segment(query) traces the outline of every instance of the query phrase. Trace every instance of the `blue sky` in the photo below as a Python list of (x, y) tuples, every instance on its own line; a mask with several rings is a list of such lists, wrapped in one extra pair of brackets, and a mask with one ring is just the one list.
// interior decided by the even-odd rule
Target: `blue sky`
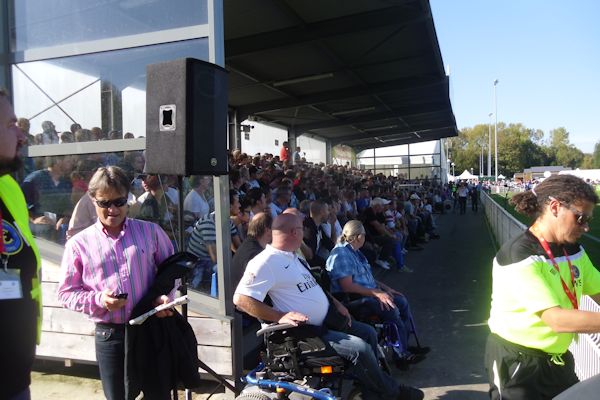
[(542, 129), (548, 138), (549, 130), (563, 126), (570, 134), (570, 142), (586, 153), (591, 153), (596, 142), (600, 141), (600, 22), (600, 0), (430, 0), (437, 34), (445, 66), (450, 70), (452, 104), (459, 129), (489, 122), (488, 114), (493, 111), (493, 81), (497, 78), (498, 121), (509, 123), (522, 123), (529, 128)]

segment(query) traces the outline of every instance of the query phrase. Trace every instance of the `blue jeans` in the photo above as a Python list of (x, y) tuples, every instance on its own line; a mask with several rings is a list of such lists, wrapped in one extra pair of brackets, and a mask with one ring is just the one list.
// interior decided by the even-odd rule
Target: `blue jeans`
[(396, 308), (388, 310), (382, 310), (380, 301), (373, 297), (364, 297), (350, 302), (347, 306), (352, 315), (356, 318), (364, 320), (376, 315), (383, 321), (393, 322), (397, 327), (399, 336), (398, 340), (401, 346), (400, 350), (404, 353), (408, 351), (408, 335), (412, 328), (412, 316), (408, 301), (404, 295), (396, 295), (393, 297)]
[(340, 356), (349, 361), (352, 365), (350, 371), (360, 383), (362, 387), (363, 395), (365, 399), (393, 399), (397, 397), (399, 389), (398, 385), (392, 377), (383, 372), (379, 366), (376, 354), (377, 350), (377, 340), (374, 328), (369, 325), (353, 320), (352, 325), (346, 333), (330, 330), (322, 336), (336, 351)]
[(8, 400), (31, 400), (30, 388), (28, 386), (26, 389), (12, 397)]
[(96, 356), (100, 372), (100, 376), (104, 393), (107, 400), (125, 400), (125, 386), (124, 382), (125, 376), (124, 372), (125, 366), (125, 325), (97, 323), (95, 330), (95, 344)]

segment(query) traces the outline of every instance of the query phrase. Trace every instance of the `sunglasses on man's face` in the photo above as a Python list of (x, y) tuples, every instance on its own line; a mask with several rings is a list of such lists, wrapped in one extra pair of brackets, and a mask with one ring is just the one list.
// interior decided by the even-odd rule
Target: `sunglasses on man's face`
[(109, 208), (114, 205), (116, 207), (121, 207), (127, 204), (128, 198), (126, 197), (116, 198), (118, 199), (108, 200), (98, 200), (96, 199), (95, 201), (98, 207), (106, 209)]

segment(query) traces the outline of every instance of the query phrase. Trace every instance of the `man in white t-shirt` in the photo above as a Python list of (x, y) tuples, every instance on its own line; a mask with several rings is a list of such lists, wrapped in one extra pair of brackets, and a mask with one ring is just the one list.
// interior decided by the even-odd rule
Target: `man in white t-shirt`
[[(249, 262), (234, 295), (234, 304), (243, 311), (263, 321), (297, 324), (306, 323), (318, 326), (322, 326), (329, 307), (329, 299), (305, 265), (294, 254), (303, 241), (303, 225), (301, 219), (291, 214), (282, 214), (276, 217), (272, 225), (273, 242)], [(340, 356), (350, 361), (355, 369), (355, 375), (362, 385), (364, 398), (369, 399), (423, 399), (423, 393), (418, 389), (397, 384), (392, 377), (381, 371), (375, 355), (376, 341), (374, 329), (368, 325), (349, 319), (347, 333), (324, 329), (322, 339), (328, 341)], [(338, 302), (330, 298), (342, 314), (349, 316), (347, 309)], [(262, 302), (268, 294), (274, 306), (267, 305)], [(361, 337), (367, 338), (370, 343), (365, 342)]]

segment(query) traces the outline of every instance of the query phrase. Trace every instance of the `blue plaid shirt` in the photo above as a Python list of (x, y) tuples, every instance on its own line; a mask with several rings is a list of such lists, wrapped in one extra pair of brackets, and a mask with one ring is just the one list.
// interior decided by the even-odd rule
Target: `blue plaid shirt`
[(331, 280), (331, 289), (333, 293), (343, 292), (339, 284), (339, 279), (352, 275), (352, 281), (366, 288), (372, 289), (378, 287), (366, 257), (359, 250), (354, 250), (349, 243), (340, 243), (333, 248), (326, 262), (326, 268), (329, 273)]

